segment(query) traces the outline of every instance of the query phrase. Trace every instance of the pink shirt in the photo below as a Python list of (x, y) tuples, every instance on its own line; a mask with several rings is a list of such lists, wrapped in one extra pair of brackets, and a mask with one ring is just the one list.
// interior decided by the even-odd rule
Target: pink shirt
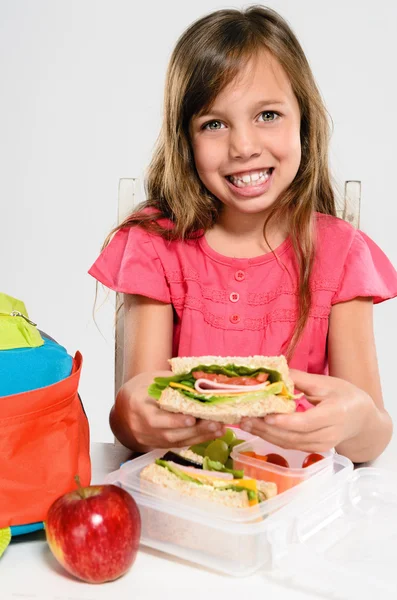
[[(88, 272), (109, 288), (122, 293), (143, 295), (174, 306), (173, 356), (225, 355), (244, 356), (255, 354), (278, 355), (286, 352), (287, 345), (296, 324), (298, 267), (290, 239), (286, 239), (276, 250), (278, 261), (273, 253), (247, 259), (225, 257), (210, 248), (204, 236), (196, 240), (169, 242), (138, 227), (119, 230)], [(328, 321), (332, 305), (358, 297), (373, 297), (374, 304), (397, 295), (397, 273), (387, 257), (369, 237), (343, 220), (326, 215), (316, 214), (317, 248), (311, 283), (312, 295), (312, 306), (306, 327), (289, 366), (313, 373), (327, 373), (327, 341)]]

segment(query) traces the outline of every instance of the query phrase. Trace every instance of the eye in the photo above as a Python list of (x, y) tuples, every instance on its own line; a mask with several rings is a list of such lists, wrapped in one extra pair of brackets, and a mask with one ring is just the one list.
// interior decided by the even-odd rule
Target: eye
[(273, 111), (263, 111), (260, 115), (260, 117), (262, 117), (263, 122), (272, 122), (278, 119), (280, 115), (277, 113)]
[(220, 121), (216, 120), (214, 120), (204, 124), (202, 127), (203, 130), (207, 130), (214, 131), (221, 129), (223, 125)]

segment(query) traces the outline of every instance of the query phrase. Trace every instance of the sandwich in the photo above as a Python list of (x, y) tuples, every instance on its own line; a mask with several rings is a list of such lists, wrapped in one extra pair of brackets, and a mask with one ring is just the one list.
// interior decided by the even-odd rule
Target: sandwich
[(200, 500), (235, 508), (249, 508), (277, 495), (277, 487), (275, 483), (262, 481), (244, 477), (244, 472), (226, 468), (220, 463), (205, 458), (202, 464), (193, 461), (185, 458), (170, 450), (161, 458), (143, 468), (140, 474), (140, 479), (164, 488), (173, 490), (185, 497), (190, 497), (193, 501)]
[(169, 377), (157, 377), (148, 389), (148, 394), (157, 400), (160, 407), (170, 412), (181, 413), (203, 419), (217, 421), (227, 424), (238, 424), (243, 417), (262, 417), (270, 413), (290, 413), (296, 410), (294, 391), (294, 385), (290, 377), (287, 362), (284, 356), (270, 357), (261, 356), (239, 357), (227, 357), (205, 356), (203, 357), (177, 357), (169, 360), (173, 374)]

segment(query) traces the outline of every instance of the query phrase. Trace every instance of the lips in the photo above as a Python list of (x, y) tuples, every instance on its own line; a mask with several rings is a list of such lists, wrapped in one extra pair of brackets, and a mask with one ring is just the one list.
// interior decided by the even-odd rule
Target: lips
[(256, 198), (268, 192), (271, 188), (274, 180), (275, 168), (273, 167), (266, 169), (248, 171), (244, 173), (240, 173), (226, 176), (224, 180), (234, 196), (241, 198)]

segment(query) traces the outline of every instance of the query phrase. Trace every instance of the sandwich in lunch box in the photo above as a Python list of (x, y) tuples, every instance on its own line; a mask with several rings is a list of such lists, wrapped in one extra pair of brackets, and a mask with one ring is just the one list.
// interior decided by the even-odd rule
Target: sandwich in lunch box
[(172, 451), (168, 451), (163, 457), (143, 468), (140, 474), (140, 479), (165, 488), (171, 489), (186, 497), (190, 497), (195, 500), (201, 500), (236, 508), (249, 508), (277, 495), (277, 487), (275, 483), (262, 481), (244, 477), (244, 472), (226, 468), (221, 463), (204, 458), (201, 463), (186, 458)]
[(149, 395), (157, 400), (161, 408), (171, 412), (187, 414), (199, 418), (217, 421), (227, 424), (235, 424), (240, 422), (242, 417), (261, 417), (271, 413), (290, 413), (295, 411), (296, 407), (294, 392), (294, 385), (290, 377), (287, 362), (284, 356), (270, 357), (261, 356), (239, 357), (227, 357), (206, 356), (202, 357), (177, 357), (169, 360), (174, 375), (169, 377), (157, 377), (148, 390)]

